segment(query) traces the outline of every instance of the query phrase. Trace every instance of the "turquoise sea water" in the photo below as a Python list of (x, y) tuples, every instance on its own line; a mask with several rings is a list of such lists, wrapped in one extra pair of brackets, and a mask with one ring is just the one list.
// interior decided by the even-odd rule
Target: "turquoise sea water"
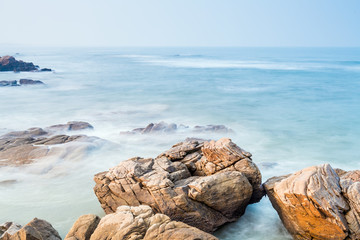
[[(110, 141), (101, 148), (92, 152), (84, 159), (71, 162), (59, 161), (21, 168), (0, 168), (0, 181), (14, 179), (19, 182), (10, 186), (0, 186), (0, 222), (12, 220), (24, 224), (34, 217), (47, 219), (64, 236), (77, 217), (87, 213), (103, 214), (98, 202), (92, 191), (94, 174), (114, 166), (121, 161), (134, 156), (153, 157), (187, 137), (219, 138), (230, 137), (237, 144), (253, 154), (253, 160), (261, 169), (264, 181), (269, 177), (290, 173), (312, 165), (329, 163), (334, 167), (346, 169), (360, 169), (360, 48), (354, 48), (115, 48), (111, 49), (69, 48), (28, 48), (30, 47), (0, 47), (0, 55), (19, 53), (16, 58), (54, 69), (54, 72), (32, 73), (0, 72), (0, 80), (16, 80), (27, 78), (44, 81), (46, 86), (34, 87), (0, 87), (0, 134), (15, 130), (22, 130), (32, 127), (44, 127), (73, 120), (89, 121), (96, 129), (86, 134), (100, 137)], [(225, 226), (214, 234), (221, 239), (285, 239), (289, 238), (266, 196), (260, 203), (249, 206), (244, 216), (238, 221)], [(145, 126), (149, 123), (162, 121), (188, 125), (224, 124), (236, 132), (227, 136), (216, 134), (197, 134), (182, 132), (171, 135), (161, 135), (123, 136), (119, 132)]]

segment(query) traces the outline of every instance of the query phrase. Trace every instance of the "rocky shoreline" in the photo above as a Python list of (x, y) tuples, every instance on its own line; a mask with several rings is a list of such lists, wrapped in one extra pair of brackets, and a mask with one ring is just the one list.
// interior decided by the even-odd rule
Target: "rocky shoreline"
[[(226, 223), (235, 221), (243, 215), (248, 204), (255, 204), (267, 195), (285, 227), (294, 239), (316, 239), (320, 240), (331, 239), (360, 239), (360, 171), (346, 171), (332, 168), (329, 164), (309, 167), (292, 174), (271, 178), (263, 183), (261, 174), (250, 153), (239, 147), (228, 138), (215, 140), (188, 139), (175, 145), (155, 158), (146, 158), (134, 157), (122, 162), (107, 171), (96, 174), (94, 178), (95, 183), (94, 192), (106, 214), (103, 218), (90, 214), (79, 217), (64, 239), (68, 240), (129, 239), (218, 239), (210, 234)], [(47, 221), (35, 219), (23, 227), (14, 223), (6, 223), (0, 226), (0, 240), (20, 240), (61, 239), (58, 233)], [(16, 136), (27, 134), (32, 137), (47, 135), (55, 129), (69, 130), (89, 128), (85, 123), (71, 123), (52, 126), (44, 130), (30, 128), (27, 132), (7, 134), (7, 138), (11, 139)]]

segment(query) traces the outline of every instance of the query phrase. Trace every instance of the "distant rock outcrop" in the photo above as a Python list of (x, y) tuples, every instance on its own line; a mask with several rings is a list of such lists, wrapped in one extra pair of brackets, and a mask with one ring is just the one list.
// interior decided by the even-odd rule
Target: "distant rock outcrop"
[(234, 221), (244, 213), (247, 205), (260, 200), (264, 193), (261, 187), (261, 173), (251, 159), (251, 154), (238, 147), (230, 139), (224, 138), (217, 141), (209, 141), (189, 140), (175, 145), (169, 150), (163, 153), (154, 159), (133, 158), (123, 162), (106, 172), (99, 173), (95, 177), (96, 184), (94, 191), (106, 213), (113, 213), (121, 205), (137, 206), (143, 204), (148, 205), (156, 212), (168, 215), (172, 220), (180, 221), (208, 232), (215, 230), (224, 223)]
[(19, 86), (18, 82), (15, 80), (11, 81), (0, 81), (0, 87), (9, 86)]
[[(347, 172), (340, 170), (335, 170), (328, 164), (310, 167), (293, 174), (269, 179), (264, 184), (267, 194), (285, 226), (295, 239), (316, 239), (320, 240), (331, 239), (359, 239), (360, 231), (360, 171), (355, 171)], [(337, 172), (342, 175), (339, 177)]]
[(11, 223), (13, 222), (8, 222), (0, 226), (0, 240), (57, 240), (62, 240), (58, 232), (53, 228), (51, 224), (44, 220), (34, 218), (33, 220), (23, 227), (17, 224)]
[(43, 82), (38, 80), (24, 79), (20, 79), (19, 82), (20, 85), (35, 85), (44, 84)]
[(181, 222), (172, 221), (168, 216), (161, 214), (154, 214), (152, 209), (148, 206), (142, 205), (137, 207), (123, 206), (118, 207), (115, 213), (109, 214), (104, 217), (99, 221), (99, 218), (94, 215), (85, 215), (80, 217), (75, 223), (70, 231), (65, 238), (65, 240), (102, 240), (113, 239), (119, 240), (124, 239), (151, 240), (155, 239), (160, 240), (217, 240), (217, 238), (198, 229)]
[(20, 79), (19, 82), (17, 80), (9, 81), (0, 81), (0, 87), (9, 86), (15, 86), (32, 85), (41, 85), (45, 84), (43, 82), (38, 80), (24, 79)]
[[(44, 129), (40, 128), (31, 128), (25, 131), (10, 132), (0, 137), (0, 166), (17, 166), (31, 163), (35, 160), (46, 157), (53, 156), (58, 156), (64, 158), (70, 157), (76, 154), (84, 153), (87, 149), (92, 147), (92, 144), (97, 138), (84, 135), (74, 135), (56, 134), (60, 131), (72, 131), (86, 129), (92, 129), (92, 127), (89, 123), (83, 122), (69, 122), (68, 124), (56, 125)], [(83, 143), (81, 144), (71, 145), (65, 144), (72, 142)]]
[(51, 71), (51, 69), (46, 68), (39, 70), (39, 66), (33, 64), (32, 62), (28, 63), (20, 60), (16, 60), (13, 56), (7, 56), (0, 57), (0, 71), (12, 71), (16, 72), (25, 71)]
[(174, 123), (170, 123), (169, 125), (168, 123), (161, 121), (163, 122), (155, 123), (151, 123), (146, 126), (147, 127), (140, 128), (136, 128), (130, 131), (119, 132), (121, 133), (119, 134), (149, 134), (170, 133), (174, 133), (174, 132), (186, 130), (190, 132), (199, 133), (220, 133), (225, 134), (234, 133), (234, 131), (230, 129), (223, 125), (212, 125), (200, 126), (196, 126), (192, 128), (188, 126), (186, 126), (182, 124), (178, 125)]

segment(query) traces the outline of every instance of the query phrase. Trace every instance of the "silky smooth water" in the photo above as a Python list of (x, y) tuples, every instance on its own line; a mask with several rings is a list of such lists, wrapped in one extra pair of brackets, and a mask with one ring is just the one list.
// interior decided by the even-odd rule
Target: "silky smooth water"
[[(253, 160), (261, 169), (264, 181), (269, 177), (290, 173), (309, 166), (325, 163), (348, 170), (360, 168), (360, 48), (115, 48), (111, 49), (87, 48), (36, 48), (11, 46), (0, 48), (0, 55), (19, 53), (16, 58), (54, 69), (54, 72), (24, 73), (0, 72), (0, 80), (16, 80), (28, 78), (45, 82), (44, 86), (0, 87), (0, 134), (15, 130), (24, 130), (31, 127), (42, 127), (74, 120), (89, 121), (96, 129), (83, 133), (108, 140), (83, 158), (72, 161), (43, 161), (34, 165), (17, 168), (0, 167), (0, 180), (18, 180), (14, 185), (0, 185), (0, 221), (14, 221), (24, 224), (36, 217), (48, 220), (64, 236), (78, 216), (89, 213), (104, 215), (92, 190), (94, 173), (104, 171), (133, 156), (154, 157), (174, 144), (188, 137), (214, 138), (229, 137), (237, 144), (253, 154)], [(249, 206), (244, 216), (236, 222), (224, 226), (214, 234), (221, 239), (290, 239), (269, 201), (266, 197), (260, 203)], [(159, 121), (189, 125), (223, 124), (234, 130), (235, 134), (228, 135), (210, 134), (196, 134), (185, 131), (170, 135), (143, 135), (125, 136), (118, 133)]]

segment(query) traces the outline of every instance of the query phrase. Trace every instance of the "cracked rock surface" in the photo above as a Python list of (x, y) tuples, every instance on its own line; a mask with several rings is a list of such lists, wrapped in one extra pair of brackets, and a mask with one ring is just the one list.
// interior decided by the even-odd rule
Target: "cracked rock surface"
[(322, 165), (309, 167), (290, 175), (271, 178), (264, 183), (265, 190), (273, 206), (278, 213), (284, 225), (287, 229), (294, 239), (360, 239), (360, 193), (360, 171), (352, 171), (348, 172), (338, 169), (336, 171), (327, 163)]
[(139, 239), (150, 240), (154, 239), (161, 240), (166, 240), (170, 239), (175, 240), (217, 240), (217, 238), (198, 229), (181, 222), (172, 221), (168, 216), (161, 214), (155, 214), (149, 206), (142, 205), (135, 207), (125, 206), (121, 206), (113, 213), (107, 215), (97, 222), (95, 227), (88, 228), (91, 224), (88, 223), (94, 223), (95, 215), (85, 215), (80, 217), (75, 223), (72, 229), (82, 229), (82, 231), (70, 231), (64, 240), (112, 240), (124, 239), (141, 240)]
[(169, 150), (161, 154), (155, 159), (149, 158), (145, 159), (137, 157), (122, 162), (117, 166), (106, 172), (98, 173), (94, 179), (96, 183), (94, 190), (103, 208), (107, 214), (115, 212), (118, 207), (122, 205), (135, 206), (148, 205), (157, 213), (162, 213), (168, 216), (173, 220), (180, 221), (208, 232), (214, 231), (224, 223), (234, 221), (239, 217), (244, 214), (246, 206), (251, 202), (259, 201), (263, 194), (261, 186), (261, 173), (251, 159), (251, 154), (236, 146), (230, 139), (223, 138), (217, 141), (188, 140), (175, 145)]

